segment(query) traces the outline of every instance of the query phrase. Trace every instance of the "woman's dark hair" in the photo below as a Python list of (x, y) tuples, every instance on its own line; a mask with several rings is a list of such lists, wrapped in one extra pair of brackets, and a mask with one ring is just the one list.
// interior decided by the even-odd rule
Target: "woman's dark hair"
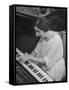
[(45, 14), (46, 12), (46, 8), (40, 8), (40, 12), (41, 14)]
[(39, 18), (37, 25), (37, 27), (46, 32), (47, 31), (49, 30), (58, 31), (64, 30), (65, 29), (64, 25), (65, 27), (65, 21), (62, 19), (64, 18), (62, 18), (57, 15), (50, 15), (46, 17)]

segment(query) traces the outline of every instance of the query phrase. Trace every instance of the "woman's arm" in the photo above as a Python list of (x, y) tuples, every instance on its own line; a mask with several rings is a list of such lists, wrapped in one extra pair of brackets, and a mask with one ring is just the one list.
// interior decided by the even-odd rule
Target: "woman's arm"
[(49, 51), (48, 49), (48, 52), (46, 56), (44, 58), (45, 61), (48, 69), (52, 68), (52, 66), (56, 64), (56, 62), (62, 58), (63, 56), (63, 46), (61, 38), (59, 36), (55, 38), (54, 36), (53, 41), (49, 44), (51, 47)]
[(28, 61), (35, 62), (33, 63), (38, 63), (45, 64), (45, 61), (41, 58), (34, 57), (33, 55), (26, 53), (25, 54), (26, 58), (28, 58)]

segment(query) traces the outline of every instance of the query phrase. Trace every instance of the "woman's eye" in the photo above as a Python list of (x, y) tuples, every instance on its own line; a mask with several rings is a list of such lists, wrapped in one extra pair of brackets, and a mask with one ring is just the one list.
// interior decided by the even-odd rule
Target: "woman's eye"
[(35, 31), (38, 32), (40, 31)]

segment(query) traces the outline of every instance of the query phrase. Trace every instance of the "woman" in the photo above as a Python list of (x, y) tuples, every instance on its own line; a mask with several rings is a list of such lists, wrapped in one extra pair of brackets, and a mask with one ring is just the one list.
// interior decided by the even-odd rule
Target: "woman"
[(36, 47), (31, 54), (33, 55), (25, 54), (26, 56), (29, 60), (30, 61), (36, 63), (38, 65), (46, 72), (56, 81), (62, 81), (62, 79), (65, 75), (65, 63), (63, 57), (63, 47), (62, 40), (58, 33), (59, 29), (61, 30), (62, 26), (62, 20), (57, 17), (52, 17), (48, 19), (44, 18), (46, 17), (43, 18), (38, 21), (37, 22), (34, 28), (36, 33), (37, 34), (35, 35), (40, 37), (40, 39)]

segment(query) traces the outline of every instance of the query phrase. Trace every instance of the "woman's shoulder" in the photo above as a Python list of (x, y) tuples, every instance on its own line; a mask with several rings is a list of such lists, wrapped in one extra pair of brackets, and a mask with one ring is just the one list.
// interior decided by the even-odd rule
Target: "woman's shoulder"
[(59, 32), (49, 31), (45, 34), (44, 40), (45, 38), (45, 42), (46, 41), (53, 43), (57, 43), (62, 42), (60, 35), (57, 33)]

